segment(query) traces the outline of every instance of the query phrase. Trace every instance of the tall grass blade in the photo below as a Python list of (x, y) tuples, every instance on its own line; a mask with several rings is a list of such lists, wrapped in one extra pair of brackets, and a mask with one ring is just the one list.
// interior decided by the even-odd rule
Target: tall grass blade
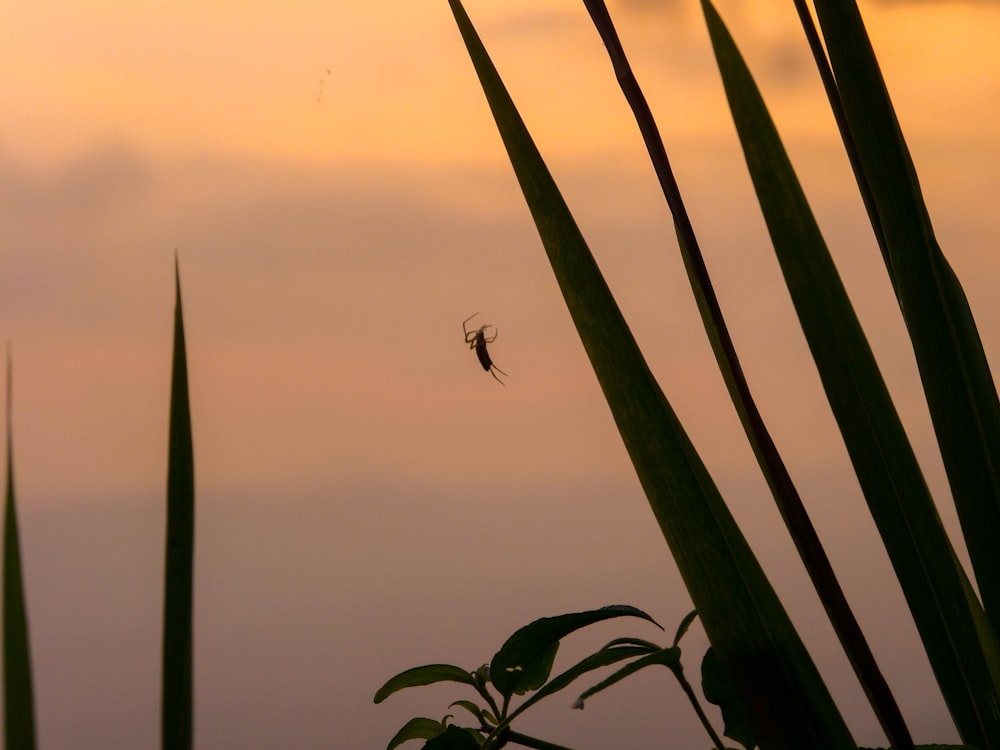
[(709, 31), (747, 163), (785, 280), (828, 398), (872, 514), (885, 545), (946, 700), (965, 741), (987, 747), (1000, 729), (998, 672), (993, 671), (996, 643), (980, 641), (974, 604), (967, 598), (964, 578), (887, 389), (819, 229), (755, 82), (726, 28), (709, 0), (702, 0)]
[(937, 243), (914, 167), (856, 3), (852, 0), (816, 0), (815, 4), (845, 113), (885, 234), (890, 267), (902, 313), (909, 332), (937, 438), (985, 610), (996, 632), (1000, 633), (1000, 483), (1000, 403), (978, 331), (962, 287)]
[(10, 353), (8, 348), (6, 380), (6, 437), (7, 441), (3, 568), (3, 634), (5, 745), (8, 750), (33, 750), (36, 745), (35, 719), (29, 641), (18, 528), (15, 503), (12, 437), (12, 371)]
[(161, 747), (165, 750), (191, 750), (193, 739), (193, 577), (194, 527), (194, 480), (193, 447), (189, 399), (185, 343), (179, 272), (175, 263), (175, 308), (168, 458), (165, 581), (161, 714)]
[(753, 709), (761, 748), (821, 747), (834, 749), (856, 747), (820, 676), (702, 462), (648, 368), (574, 220), (459, 0), (449, 1), (563, 295), (652, 508), (708, 634), (723, 661), (736, 677), (738, 693)]
[(874, 233), (885, 263), (890, 281), (897, 294), (895, 277), (892, 268), (885, 235), (868, 179), (861, 164), (836, 83), (836, 79), (806, 0), (793, 0), (803, 31), (817, 67), (831, 110), (842, 137), (843, 143)]
[(738, 357), (653, 115), (635, 77), (603, 0), (583, 0), (605, 45), (624, 95), (633, 112), (673, 218), (679, 246), (703, 322), (723, 377), (748, 439), (784, 521), (842, 645), (890, 741), (903, 750), (913, 745), (896, 703), (844, 594), (800, 496), (755, 403)]

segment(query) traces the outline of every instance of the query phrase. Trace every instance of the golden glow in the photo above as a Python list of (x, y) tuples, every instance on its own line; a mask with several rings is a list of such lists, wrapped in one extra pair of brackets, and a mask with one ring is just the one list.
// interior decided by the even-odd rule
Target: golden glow
[[(104, 747), (120, 728), (142, 704), (128, 747), (154, 747), (161, 530), (174, 251), (181, 258), (199, 496), (198, 601), (200, 747), (379, 747), (399, 728), (401, 708), (371, 706), (370, 693), (382, 678), (427, 659), (472, 665), (528, 619), (623, 600), (651, 610), (669, 629), (689, 608), (548, 267), (445, 0), (7, 0), (0, 17), (0, 338), (14, 341), (16, 455), (31, 619), (39, 634), (42, 745)], [(675, 245), (675, 236), (633, 122), (580, 0), (464, 0), (557, 179), (653, 369), (795, 617), (806, 611), (806, 639), (832, 669), (847, 675), (803, 579), (717, 372)], [(872, 606), (891, 684), (902, 686), (904, 710), (946, 730), (925, 739), (948, 742), (946, 711), (911, 654), (916, 637), (887, 612), (892, 572), (856, 551), (877, 544), (777, 268), (742, 160), (697, 0), (608, 0), (660, 126), (752, 388), (853, 596)], [(1000, 163), (1000, 12), (993, 3), (882, 1), (862, 6), (947, 255), (965, 285), (991, 357), (1000, 351), (998, 167)], [(936, 491), (945, 485), (905, 335), (815, 71), (788, 0), (727, 0), (718, 3), (763, 90)], [(662, 727), (677, 727), (678, 747), (705, 744), (682, 705), (668, 720), (661, 694), (631, 722), (590, 703), (568, 745), (616, 746), (600, 733), (635, 724), (649, 743), (617, 742), (634, 750), (662, 747)], [(510, 376), (503, 388), (483, 372), (462, 340), (461, 321), (476, 310), (500, 331), (490, 353)], [(861, 727), (859, 745), (883, 745), (862, 698), (842, 686), (834, 691)], [(70, 518), (62, 538), (42, 532)], [(444, 713), (431, 698), (420, 711)]]
[[(16, 30), (0, 52), (5, 78), (3, 85), (4, 150), (39, 159), (83, 151), (96, 142), (119, 141), (161, 153), (202, 152), (264, 155), (301, 161), (338, 159), (428, 163), (500, 158), (489, 120), (444, 2), (319, 2), (304, 0), (286, 3), (123, 3), (108, 1), (83, 3), (16, 4), (5, 10), (7, 28)], [(570, 0), (515, 4), (493, 1), (468, 5), (538, 139), (557, 154), (614, 150), (633, 136), (633, 128), (584, 11)], [(866, 18), (899, 105), (903, 110), (929, 88), (952, 100), (975, 100), (979, 117), (968, 104), (954, 119), (957, 127), (990, 133), (996, 120), (1000, 66), (992, 46), (1000, 27), (1000, 12), (992, 8), (955, 3), (865, 5)], [(727, 122), (703, 27), (692, 9), (666, 4), (662, 13), (612, 6), (634, 48), (633, 59), (667, 130), (695, 133), (718, 132)], [(777, 109), (788, 99), (788, 129), (816, 129), (822, 98), (789, 4), (772, 0), (720, 4)], [(909, 126), (942, 132), (953, 121), (934, 112), (917, 112)], [(783, 75), (806, 76), (789, 98), (770, 88)]]

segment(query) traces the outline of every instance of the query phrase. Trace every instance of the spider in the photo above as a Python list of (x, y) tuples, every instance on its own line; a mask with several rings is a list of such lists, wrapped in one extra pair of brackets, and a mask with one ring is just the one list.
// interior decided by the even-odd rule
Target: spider
[[(495, 341), (497, 334), (495, 327), (489, 324), (485, 324), (477, 329), (470, 331), (466, 326), (469, 320), (476, 316), (478, 312), (463, 321), (463, 331), (465, 335), (465, 342), (470, 345), (470, 349), (474, 349), (481, 365), (485, 371), (489, 372), (499, 383), (504, 384), (496, 374), (498, 372), (506, 376), (508, 375), (493, 363), (487, 351), (487, 344)], [(491, 337), (486, 337), (485, 330), (493, 327), (495, 331)]]

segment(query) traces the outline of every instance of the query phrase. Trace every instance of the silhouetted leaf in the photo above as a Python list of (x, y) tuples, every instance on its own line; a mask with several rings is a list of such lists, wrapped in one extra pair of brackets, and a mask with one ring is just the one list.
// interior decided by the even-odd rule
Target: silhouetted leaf
[(497, 719), (489, 712), (471, 701), (463, 700), (459, 700), (450, 704), (449, 708), (458, 706), (465, 709), (470, 713), (482, 724), (496, 725)]
[(445, 732), (427, 742), (424, 746), (425, 750), (478, 750), (481, 743), (481, 736), (472, 730), (450, 725)]
[(506, 720), (501, 723), (501, 727), (509, 725), (516, 717), (541, 700), (565, 688), (582, 675), (596, 669), (614, 664), (626, 659), (639, 657), (649, 653), (650, 649), (645, 645), (628, 644), (614, 645), (609, 645), (594, 654), (590, 655), (546, 683), (509, 714)]
[(653, 665), (661, 665), (675, 670), (680, 662), (680, 649), (676, 647), (669, 647), (641, 657), (621, 668), (607, 678), (582, 693), (573, 705), (574, 708), (583, 709), (585, 700), (589, 697), (598, 693), (646, 667)]
[(753, 750), (757, 745), (754, 733), (750, 707), (743, 703), (733, 685), (730, 675), (726, 673), (713, 649), (709, 648), (702, 661), (702, 691), (706, 700), (720, 707), (724, 724), (724, 734), (743, 745), (748, 750)]
[(443, 722), (428, 718), (416, 717), (409, 720), (394, 736), (389, 743), (386, 750), (392, 750), (404, 742), (416, 739), (430, 740), (445, 732), (447, 728)]
[(503, 645), (490, 664), (490, 679), (502, 696), (520, 695), (541, 687), (549, 677), (561, 638), (579, 629), (600, 621), (623, 616), (639, 617), (659, 626), (652, 617), (637, 608), (625, 605), (614, 605), (595, 610), (539, 619), (516, 631)]
[(691, 610), (682, 620), (677, 629), (672, 644), (676, 647), (681, 639), (687, 631), (697, 616), (697, 610)]
[(475, 686), (475, 682), (468, 671), (456, 666), (445, 664), (431, 664), (406, 670), (389, 679), (375, 694), (374, 699), (375, 704), (382, 702), (393, 693), (405, 688), (449, 681)]

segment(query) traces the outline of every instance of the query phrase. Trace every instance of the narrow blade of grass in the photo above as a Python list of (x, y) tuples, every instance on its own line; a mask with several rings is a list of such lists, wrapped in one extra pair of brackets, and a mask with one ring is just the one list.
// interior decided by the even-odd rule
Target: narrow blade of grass
[(31, 750), (36, 747), (34, 706), (29, 641), (18, 528), (15, 503), (12, 437), (12, 370), (9, 349), (7, 354), (6, 427), (7, 438), (4, 531), (3, 584), (3, 633), (5, 748)]
[(989, 661), (995, 646), (981, 642), (959, 567), (918, 464), (865, 337), (767, 108), (732, 38), (709, 0), (702, 0), (709, 31), (747, 163), (785, 280), (828, 398), (872, 514), (885, 545), (946, 700), (965, 741), (982, 744), (1000, 729), (995, 707), (1000, 704), (997, 677)]
[(193, 736), (193, 568), (194, 536), (194, 480), (193, 447), (189, 401), (185, 343), (179, 275), (175, 265), (175, 310), (168, 457), (164, 619), (161, 712), (161, 747), (165, 750), (191, 750)]
[(652, 508), (710, 638), (721, 658), (737, 676), (739, 694), (753, 707), (762, 748), (803, 747), (846, 748), (856, 747), (820, 676), (709, 475), (646, 364), (576, 224), (459, 0), (449, 0), (563, 295)]
[(995, 631), (1000, 633), (1000, 511), (1000, 402), (980, 338), (963, 289), (937, 243), (912, 162), (858, 8), (854, 0), (816, 0), (815, 5), (849, 127), (884, 231), (891, 273), (914, 350), (929, 409), (984, 606)]
[(632, 109), (674, 221), (679, 246), (702, 319), (722, 375), (753, 451), (808, 574), (821, 599), (836, 633), (888, 737), (901, 750), (913, 747), (902, 716), (840, 585), (799, 494), (755, 403), (731, 337), (653, 115), (633, 73), (603, 0), (583, 0), (605, 45), (624, 95)]

